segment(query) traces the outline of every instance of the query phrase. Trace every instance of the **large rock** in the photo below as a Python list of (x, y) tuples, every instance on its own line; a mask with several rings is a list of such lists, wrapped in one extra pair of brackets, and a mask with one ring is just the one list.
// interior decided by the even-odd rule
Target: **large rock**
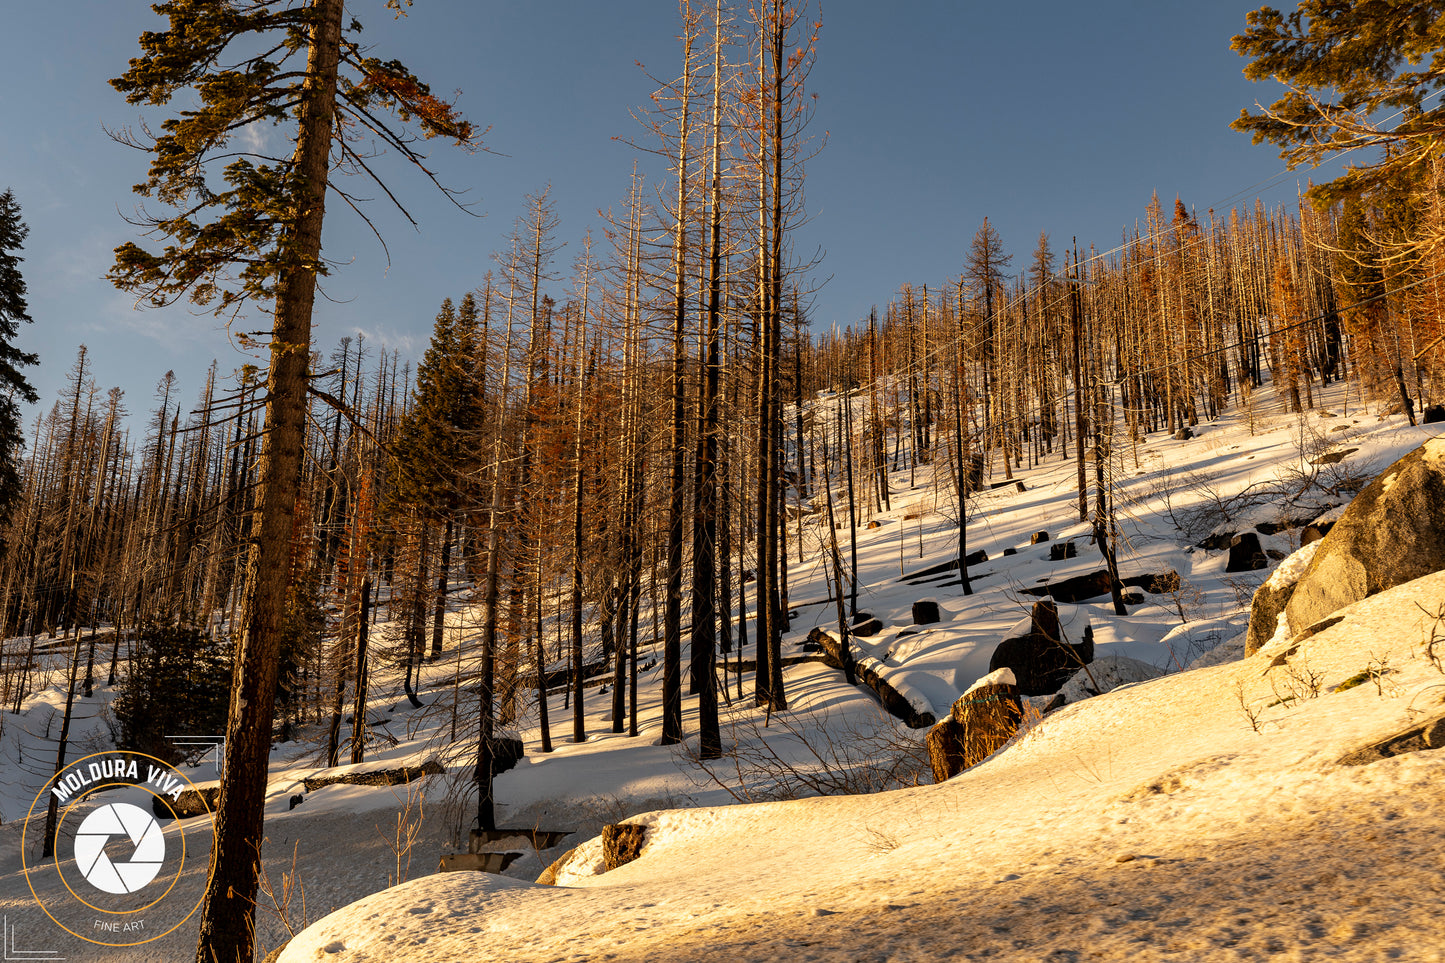
[(1255, 592), (1252, 601), (1246, 640), (1246, 655), (1251, 655), (1268, 643), (1277, 630), (1280, 616), (1285, 610), (1295, 591), (1300, 579), (1322, 542), (1316, 540), (1305, 545), (1285, 559), (1265, 583)]
[(1307, 627), (1355, 601), (1445, 568), (1445, 438), (1435, 438), (1401, 458), (1361, 491), (1321, 541), (1285, 609), (1292, 627)]
[(493, 777), (508, 771), (515, 767), (524, 756), (524, 745), (521, 740), (513, 737), (500, 736), (493, 739), (492, 763)]
[(1445, 741), (1445, 716), (1438, 716), (1426, 722), (1415, 724), (1385, 739), (1347, 753), (1338, 760), (1339, 765), (1357, 766), (1365, 765), (1398, 755), (1430, 749), (1439, 749)]
[(1337, 464), (1350, 454), (1356, 452), (1358, 448), (1347, 448), (1323, 453), (1310, 460), (1309, 464), (1317, 467)]
[(638, 858), (645, 843), (647, 827), (635, 824), (620, 823), (604, 825), (601, 833), (606, 870), (611, 871)]
[(930, 729), (925, 742), (935, 782), (941, 783), (966, 769), (964, 728), (950, 716), (939, 722)]
[(1017, 732), (1022, 716), (1022, 701), (1012, 671), (1006, 668), (991, 673), (973, 684), (953, 705), (951, 717), (961, 730), (963, 768), (969, 768), (980, 763), (1004, 745)]
[(1057, 602), (1072, 604), (1110, 594), (1111, 590), (1110, 579), (1107, 570), (1101, 569), (1094, 572), (1075, 576), (1061, 580), (1048, 582), (1042, 585), (1020, 590), (1021, 594), (1036, 597), (1049, 596)]
[(1143, 661), (1124, 656), (1112, 655), (1101, 657), (1074, 675), (1058, 692), (1063, 704), (1072, 704), (1093, 696), (1105, 694), (1120, 686), (1149, 680), (1166, 674), (1163, 669)]
[(216, 811), (219, 800), (220, 785), (184, 789), (179, 797), (173, 800), (169, 796), (155, 795), (152, 799), (152, 812), (159, 819), (183, 819), (203, 815), (210, 815)]
[(1019, 691), (1025, 695), (1043, 695), (1055, 692), (1081, 667), (1092, 661), (1094, 653), (1092, 634), (1086, 630), (1084, 639), (1078, 644), (1071, 644), (1063, 640), (1057, 608), (1052, 600), (1041, 600), (1033, 605), (1025, 633), (1004, 639), (993, 652), (989, 667), (991, 672), (1004, 668), (1012, 669)]
[(330, 785), (395, 786), (403, 784), (432, 775), (445, 773), (444, 767), (434, 759), (426, 762), (419, 766), (406, 766), (390, 769), (355, 771), (312, 776), (303, 778), (303, 788), (308, 793)]
[(571, 862), (578, 852), (578, 847), (574, 847), (566, 852), (546, 868), (535, 881), (540, 885), (555, 886), (560, 872)]
[(1232, 531), (1216, 531), (1196, 543), (1196, 547), (1211, 551), (1216, 551), (1229, 549), (1235, 537), (1236, 533)]

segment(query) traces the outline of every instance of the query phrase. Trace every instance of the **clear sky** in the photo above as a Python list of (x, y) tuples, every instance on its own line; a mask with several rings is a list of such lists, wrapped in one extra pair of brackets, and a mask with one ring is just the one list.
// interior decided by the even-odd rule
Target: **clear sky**
[[(800, 251), (822, 250), (814, 325), (853, 323), (907, 282), (934, 284), (958, 274), (970, 239), (985, 216), (999, 229), (1017, 272), (1025, 269), (1042, 230), (1060, 250), (1076, 235), (1081, 246), (1113, 247), (1157, 190), (1167, 209), (1177, 194), (1201, 215), (1235, 206), (1293, 204), (1308, 172), (1285, 175), (1275, 151), (1227, 129), (1241, 107), (1274, 99), (1273, 88), (1248, 83), (1229, 44), (1255, 0), (1036, 0), (1009, 4), (976, 0), (826, 0), (812, 89), (819, 95), (814, 130), (829, 139), (807, 170), (808, 223), (794, 240)], [(324, 285), (331, 302), (319, 302), (315, 343), (327, 353), (341, 336), (360, 330), (416, 359), (425, 345), (439, 302), (478, 285), (530, 193), (552, 186), (565, 247), (558, 263), (570, 264), (598, 211), (624, 198), (635, 151), (617, 139), (644, 137), (632, 113), (655, 89), (637, 62), (659, 77), (675, 76), (680, 58), (676, 4), (667, 0), (418, 0), (406, 19), (395, 23), (380, 0), (352, 0), (378, 56), (402, 59), (444, 97), (455, 91), (492, 152), (463, 155), (437, 143), (431, 153), (443, 181), (466, 191), (481, 219), (459, 213), (420, 180), (397, 170), (391, 184), (421, 223), (415, 230), (379, 203), (372, 206), (390, 248), (390, 265), (363, 225), (346, 214), (329, 217), (323, 244), (329, 257), (346, 261)], [(136, 208), (131, 186), (143, 179), (148, 157), (109, 140), (104, 129), (135, 125), (141, 115), (107, 85), (138, 52), (137, 35), (165, 22), (136, 0), (49, 0), (9, 5), (0, 71), (0, 188), (13, 187), (32, 232), (23, 252), (32, 318), (20, 344), (42, 356), (31, 376), (47, 408), (57, 396), (79, 343), (90, 346), (98, 387), (121, 386), (132, 414), (150, 409), (157, 379), (174, 368), (185, 399), (196, 399), (211, 359), (226, 373), (248, 361), (213, 318), (177, 308), (138, 311), (103, 279), (115, 245), (138, 237), (122, 215)]]

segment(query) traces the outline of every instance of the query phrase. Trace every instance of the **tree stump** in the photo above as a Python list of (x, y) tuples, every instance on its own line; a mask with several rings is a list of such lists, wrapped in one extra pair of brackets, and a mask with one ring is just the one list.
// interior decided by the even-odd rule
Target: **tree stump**
[(914, 624), (933, 624), (942, 620), (938, 601), (931, 599), (921, 599), (912, 604), (912, 616)]

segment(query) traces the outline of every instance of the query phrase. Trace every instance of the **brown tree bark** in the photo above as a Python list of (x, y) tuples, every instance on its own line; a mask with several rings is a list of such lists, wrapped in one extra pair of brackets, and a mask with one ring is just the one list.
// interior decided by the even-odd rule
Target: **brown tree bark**
[(254, 953), (254, 917), (263, 835), (263, 813), (275, 703), (280, 646), (290, 574), (291, 531), (304, 450), (307, 376), (311, 337), (311, 319), (320, 254), (344, 5), (343, 0), (317, 0), (310, 37), (294, 160), (300, 211), (293, 231), (284, 241), (288, 257), (277, 284), (267, 387), (265, 433), (260, 459), (259, 530), (248, 560), (249, 601), (236, 659), (210, 873), (200, 919), (196, 963), (251, 963)]

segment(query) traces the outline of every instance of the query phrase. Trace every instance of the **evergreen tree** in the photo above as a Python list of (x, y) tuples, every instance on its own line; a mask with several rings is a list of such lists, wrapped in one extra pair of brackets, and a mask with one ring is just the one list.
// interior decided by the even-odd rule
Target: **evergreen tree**
[(396, 444), (392, 496), (396, 501), (416, 508), (435, 520), (444, 520), (474, 502), (475, 495), (466, 488), (478, 465), (477, 438), (485, 419), (473, 363), (477, 345), (477, 309), (472, 293), (464, 295), (458, 312), (449, 298), (444, 301), (435, 320), (432, 339), (417, 370), (413, 404), (404, 421)]
[(1363, 147), (1389, 149), (1377, 163), (1352, 165), (1342, 176), (1311, 188), (1312, 197), (1330, 201), (1376, 186), (1438, 153), (1440, 138), (1445, 135), (1445, 107), (1424, 107), (1427, 97), (1445, 88), (1445, 7), (1439, 0), (1393, 0), (1389, 2), (1353, 2), (1349, 0), (1302, 0), (1291, 14), (1267, 6), (1247, 14), (1248, 30), (1233, 38), (1232, 49), (1252, 60), (1243, 70), (1251, 80), (1272, 79), (1287, 86), (1285, 95), (1256, 113), (1243, 109), (1232, 128), (1252, 134), (1255, 143), (1271, 141), (1291, 167), (1312, 166), (1337, 153)]
[[(30, 231), (21, 218), (20, 209), (11, 190), (7, 190), (0, 197), (0, 523), (8, 516), (21, 492), (19, 465), (24, 439), (16, 397), (33, 404), (38, 397), (20, 369), (38, 363), (37, 355), (20, 351), (14, 344), (21, 322), (30, 322), (26, 297), (26, 286), (19, 267), (23, 258), (16, 254)], [(8, 546), (0, 542), (0, 553)]]
[(216, 681), (231, 676), (231, 646), (223, 640), (209, 637), (193, 626), (150, 626), (141, 627), (113, 708), (112, 730), (117, 746), (177, 763), (185, 759), (188, 753), (166, 737), (169, 733), (217, 733), (225, 723), (229, 692)]
[[(136, 191), (172, 208), (173, 214), (142, 216), (142, 226), (170, 242), (158, 255), (130, 242), (118, 247), (111, 280), (156, 306), (184, 298), (235, 317), (250, 301), (268, 302), (273, 319), (252, 546), (246, 569), (247, 610), (238, 650), (211, 873), (200, 923), (198, 962), (251, 961), (267, 766), (274, 718), (279, 657), (291, 585), (287, 563), (304, 453), (312, 314), (317, 276), (326, 273), (320, 247), (333, 151), (343, 168), (375, 176), (369, 155), (358, 153), (359, 134), (390, 147), (434, 180), (407, 129), (390, 124), (388, 114), (431, 135), (471, 143), (473, 128), (401, 64), (368, 56), (357, 40), (358, 22), (346, 16), (344, 0), (261, 0), (241, 6), (227, 0), (171, 0), (152, 7), (169, 21), (168, 29), (141, 34), (142, 53), (112, 85), (132, 102), (167, 106), (178, 94), (183, 104), (155, 136), (126, 133), (121, 138), (153, 154), (148, 178)], [(288, 158), (235, 147), (235, 137), (282, 126), (295, 148)], [(405, 0), (388, 0), (386, 6), (401, 14)]]

